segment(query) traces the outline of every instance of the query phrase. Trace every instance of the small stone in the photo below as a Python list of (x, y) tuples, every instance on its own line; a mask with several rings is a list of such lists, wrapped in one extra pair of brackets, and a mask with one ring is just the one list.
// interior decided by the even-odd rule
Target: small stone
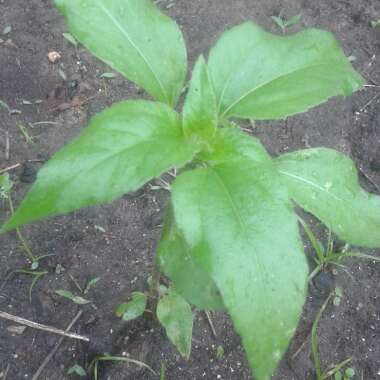
[(55, 51), (52, 51), (47, 54), (48, 58), (51, 63), (55, 63), (59, 60), (61, 59), (61, 54)]

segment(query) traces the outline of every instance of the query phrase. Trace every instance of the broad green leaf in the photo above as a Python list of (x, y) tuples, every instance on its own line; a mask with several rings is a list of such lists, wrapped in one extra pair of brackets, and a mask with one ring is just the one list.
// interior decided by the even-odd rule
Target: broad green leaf
[(207, 66), (202, 55), (198, 60), (194, 68), (189, 90), (184, 106), (183, 113), (183, 121), (184, 133), (189, 136), (194, 133), (209, 139), (211, 137), (215, 134), (218, 121), (216, 98), (211, 83)]
[(347, 157), (336, 151), (324, 148), (315, 148), (286, 154), (277, 159), (277, 167), (285, 182), (294, 201), (307, 211), (312, 213), (328, 226), (339, 238), (351, 244), (368, 247), (380, 247), (380, 197), (366, 192), (359, 185), (357, 172), (354, 163)]
[(251, 365), (257, 380), (268, 380), (285, 351), (294, 333), (305, 300), (308, 269), (299, 234), (296, 218), (286, 190), (282, 185), (272, 164), (258, 164), (247, 158), (243, 157), (234, 161), (186, 172), (177, 177), (173, 185), (172, 199), (175, 219), (189, 246), (194, 249), (194, 260), (206, 270), (214, 280), (220, 291), (225, 305), (233, 320), (236, 329), (241, 336)]
[(180, 167), (192, 159), (195, 147), (184, 138), (180, 121), (177, 114), (164, 104), (144, 101), (129, 101), (116, 104), (93, 118), (89, 126), (80, 136), (57, 153), (40, 171), (36, 182), (10, 221), (4, 227), (4, 231), (51, 215), (65, 213), (90, 205), (109, 202), (129, 191), (135, 191), (146, 182), (173, 167)]
[(165, 329), (168, 337), (172, 343), (176, 346), (178, 350), (184, 357), (188, 358), (190, 357), (192, 337), (193, 319), (192, 311), (190, 305), (178, 294), (173, 289), (169, 289), (169, 293), (160, 299), (157, 306), (157, 315), (158, 319)]
[(222, 119), (233, 116), (242, 118), (265, 119), (278, 119), (302, 112), (325, 101), (330, 97), (338, 95), (348, 95), (360, 88), (364, 82), (360, 75), (356, 73), (331, 33), (313, 29), (308, 30), (289, 36), (277, 36), (266, 32), (251, 22), (247, 22), (224, 33), (210, 53), (208, 65), (212, 81), (217, 97), (219, 114)]
[(95, 55), (144, 89), (155, 98), (172, 106), (176, 104), (182, 89), (186, 75), (187, 65), (186, 50), (181, 32), (175, 22), (160, 12), (151, 0), (55, 0), (55, 4), (64, 16), (72, 35)]
[(218, 290), (214, 282), (203, 268), (195, 262), (189, 247), (175, 225), (172, 216), (172, 210), (170, 209), (166, 216), (164, 228), (163, 232), (157, 253), (157, 259), (160, 267), (165, 274), (172, 280), (175, 290), (189, 302), (194, 305), (202, 309), (223, 309), (224, 306)]
[(147, 297), (144, 293), (138, 292), (134, 292), (132, 295), (132, 300), (127, 303), (120, 304), (117, 308), (116, 313), (117, 316), (125, 321), (130, 321), (139, 317), (143, 314), (146, 308), (147, 302)]

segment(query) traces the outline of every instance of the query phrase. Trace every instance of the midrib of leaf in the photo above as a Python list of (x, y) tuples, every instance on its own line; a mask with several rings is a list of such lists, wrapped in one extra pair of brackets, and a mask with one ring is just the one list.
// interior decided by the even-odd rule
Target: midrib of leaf
[[(315, 64), (310, 65), (301, 67), (283, 74), (277, 76), (253, 88), (245, 93), (235, 101), (229, 106), (227, 108), (220, 117), (222, 118), (232, 109), (240, 103), (245, 98), (254, 92), (276, 81), (285, 77), (290, 76), (298, 72), (309, 69), (314, 67), (318, 67), (322, 66), (331, 65), (333, 61), (332, 62)], [(223, 97), (225, 92), (230, 84), (235, 73), (233, 73), (227, 82), (224, 90), (223, 91)], [(219, 111), (222, 104), (222, 96), (219, 105)]]
[[(248, 224), (240, 213), (235, 203), (232, 195), (225, 183), (217, 171), (212, 166), (208, 166), (214, 176), (221, 187), (223, 191), (226, 196), (228, 201), (230, 204), (234, 214), (243, 233), (243, 237), (248, 243), (250, 235), (248, 229)], [(267, 294), (267, 288), (265, 278), (261, 275), (267, 272), (266, 271), (262, 263), (258, 258), (256, 252), (252, 255), (256, 263), (256, 265), (259, 269), (259, 276), (263, 280), (259, 280), (258, 283), (261, 289), (260, 290), (261, 294)], [(269, 315), (267, 305), (265, 301), (263, 307), (265, 315)]]
[(285, 171), (279, 170), (279, 173), (290, 177), (299, 181), (299, 182), (303, 182), (327, 194), (333, 198), (341, 202), (345, 203), (349, 203), (348, 201), (342, 198), (337, 197), (336, 195), (330, 192), (326, 189), (319, 185), (311, 181), (304, 178), (291, 173)]
[[(104, 157), (100, 160), (95, 163), (88, 168), (87, 167), (87, 172), (92, 171), (98, 167), (106, 161), (110, 160), (119, 155), (122, 154), (126, 153), (128, 151), (132, 151), (143, 146), (145, 146), (147, 152), (150, 148), (151, 150), (152, 142), (156, 140), (152, 139), (148, 140), (142, 141), (126, 148), (124, 148)], [(69, 178), (65, 181), (68, 185), (69, 184), (75, 181), (78, 175), (74, 175)], [(169, 140), (165, 140), (165, 145), (167, 145)], [(146, 154), (145, 153), (143, 156), (144, 160), (146, 156)], [(158, 174), (159, 175), (162, 173)]]
[[(103, 11), (110, 19), (120, 31), (127, 39), (128, 41), (141, 57), (148, 67), (149, 69), (152, 73), (162, 92), (164, 96), (166, 101), (168, 104), (170, 103), (165, 89), (162, 83), (156, 74), (153, 68), (150, 64), (148, 60), (143, 53), (135, 43), (129, 34), (123, 27), (115, 17), (110, 13), (108, 9), (103, 6), (102, 3), (96, 2)], [(125, 2), (125, 5), (128, 6), (128, 2)]]

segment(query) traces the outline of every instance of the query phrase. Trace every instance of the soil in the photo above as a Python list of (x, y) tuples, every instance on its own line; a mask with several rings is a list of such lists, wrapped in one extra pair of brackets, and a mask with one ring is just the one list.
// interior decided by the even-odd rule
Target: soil
[[(85, 312), (73, 329), (92, 338), (89, 344), (66, 339), (41, 375), (40, 379), (69, 379), (68, 369), (76, 363), (84, 366), (98, 354), (125, 355), (148, 364), (157, 372), (165, 364), (167, 380), (204, 379), (252, 379), (239, 338), (234, 332), (227, 316), (222, 313), (211, 313), (217, 334), (214, 338), (204, 313), (195, 310), (194, 344), (190, 361), (182, 360), (160, 328), (147, 318), (124, 324), (114, 314), (115, 307), (136, 290), (145, 290), (168, 196), (165, 190), (154, 190), (148, 185), (134, 194), (125, 196), (112, 204), (90, 208), (37, 223), (21, 230), (36, 255), (52, 255), (42, 261), (40, 269), (49, 271), (34, 287), (30, 303), (27, 292), (32, 280), (31, 276), (10, 273), (27, 265), (15, 233), (0, 236), (0, 310), (63, 329), (68, 325), (80, 308)], [(110, 80), (99, 78), (100, 74), (110, 70), (80, 46), (76, 48), (61, 35), (67, 31), (62, 18), (49, 0), (0, 0), (0, 31), (11, 24), (11, 32), (0, 37), (0, 99), (21, 112), (11, 115), (0, 109), (0, 169), (18, 163), (22, 165), (10, 173), (15, 185), (13, 196), (17, 205), (30, 186), (41, 163), (81, 131), (90, 117), (116, 101), (146, 96), (140, 90), (120, 76)], [(271, 32), (278, 32), (270, 17), (283, 9), (287, 17), (302, 12), (302, 21), (290, 31), (311, 27), (325, 28), (335, 34), (349, 56), (355, 56), (354, 65), (372, 85), (380, 83), (380, 28), (374, 29), (369, 26), (371, 20), (380, 19), (380, 0), (195, 0), (161, 0), (158, 5), (179, 23), (187, 40), (191, 64), (200, 53), (206, 53), (224, 29), (247, 20), (253, 20)], [(277, 380), (314, 379), (309, 336), (312, 322), (329, 292), (339, 285), (345, 290), (340, 307), (329, 306), (322, 317), (319, 333), (321, 355), (324, 368), (350, 357), (358, 379), (380, 380), (380, 268), (374, 262), (347, 261), (347, 269), (321, 273), (313, 282), (295, 339), (273, 378)], [(378, 87), (367, 87), (348, 99), (337, 98), (304, 114), (279, 122), (257, 123), (253, 133), (259, 137), (273, 155), (306, 147), (327, 146), (349, 154), (360, 168), (362, 185), (369, 191), (380, 193), (380, 96)], [(8, 330), (14, 324), (0, 319), (0, 379), (14, 380), (31, 378), (58, 341), (58, 336), (28, 328), (21, 335)], [(101, 366), (99, 379), (158, 379), (150, 372), (135, 365), (108, 363)], [(96, 306), (78, 306), (56, 295), (55, 289), (68, 289), (78, 294), (76, 282), (82, 287), (94, 276), (101, 279), (86, 295)], [(42, 121), (55, 122), (27, 129), (35, 142), (28, 145), (18, 126)], [(47, 53), (58, 50), (62, 58), (55, 64), (48, 62)], [(0, 204), (0, 223), (9, 215), (7, 203)], [(218, 359), (216, 352), (218, 345), (224, 348), (224, 356)], [(5, 157), (7, 135), (10, 143), (9, 157)], [(322, 226), (316, 228), (324, 235)]]

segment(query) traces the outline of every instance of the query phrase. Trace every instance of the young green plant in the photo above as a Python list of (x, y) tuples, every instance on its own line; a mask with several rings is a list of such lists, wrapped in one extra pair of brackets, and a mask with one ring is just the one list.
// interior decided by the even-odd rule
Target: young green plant
[(230, 122), (231, 118), (255, 120), (280, 119), (303, 112), (337, 95), (347, 96), (362, 88), (364, 81), (354, 69), (335, 39), (329, 32), (312, 29), (288, 36), (277, 36), (266, 32), (252, 22), (246, 22), (225, 32), (210, 51), (207, 61), (202, 55), (195, 63), (181, 115), (174, 111), (184, 87), (187, 74), (186, 50), (182, 34), (175, 22), (160, 12), (151, 0), (99, 0), (95, 1), (55, 0), (74, 38), (118, 72), (142, 87), (156, 101), (134, 100), (117, 103), (94, 117), (81, 135), (57, 153), (39, 172), (37, 180), (14, 215), (2, 227), (3, 232), (46, 217), (69, 212), (90, 205), (110, 202), (128, 192), (134, 191), (172, 168), (179, 170), (171, 186), (171, 201), (156, 259), (162, 271), (171, 279), (176, 293), (201, 309), (226, 309), (240, 335), (256, 380), (269, 379), (287, 348), (297, 326), (307, 291), (308, 269), (293, 202), (319, 218), (341, 239), (351, 244), (372, 247), (380, 247), (380, 197), (361, 190), (353, 161), (336, 151), (322, 147), (297, 151), (272, 159), (258, 139), (245, 133)]
[(315, 252), (315, 256), (312, 257), (316, 265), (312, 271), (309, 276), (309, 281), (313, 279), (318, 273), (324, 270), (329, 266), (335, 266), (344, 268), (343, 262), (349, 258), (355, 258), (359, 259), (372, 261), (376, 262), (380, 262), (380, 257), (375, 256), (366, 254), (359, 252), (353, 252), (348, 250), (348, 247), (343, 247), (345, 248), (337, 253), (334, 249), (334, 240), (333, 242), (331, 231), (329, 231), (327, 244), (325, 248), (321, 242), (320, 242), (314, 234), (311, 229), (301, 217), (298, 217), (299, 221), (303, 228)]
[[(317, 380), (324, 380), (331, 379), (334, 375), (334, 379), (337, 380), (341, 375), (341, 370), (345, 367), (352, 361), (351, 357), (345, 360), (336, 365), (331, 366), (328, 370), (324, 371), (323, 372), (320, 357), (318, 338), (318, 326), (322, 317), (323, 313), (326, 309), (332, 297), (334, 297), (334, 294), (330, 294), (322, 306), (317, 315), (313, 323), (311, 335), (311, 353)], [(347, 368), (345, 373), (351, 374), (352, 368)], [(344, 380), (352, 378), (345, 375)], [(343, 377), (340, 378), (342, 380)]]
[(302, 13), (297, 14), (293, 16), (288, 19), (284, 18), (283, 13), (283, 9), (278, 16), (271, 16), (271, 18), (275, 23), (281, 30), (283, 34), (285, 34), (288, 28), (295, 25), (300, 21), (302, 17)]

